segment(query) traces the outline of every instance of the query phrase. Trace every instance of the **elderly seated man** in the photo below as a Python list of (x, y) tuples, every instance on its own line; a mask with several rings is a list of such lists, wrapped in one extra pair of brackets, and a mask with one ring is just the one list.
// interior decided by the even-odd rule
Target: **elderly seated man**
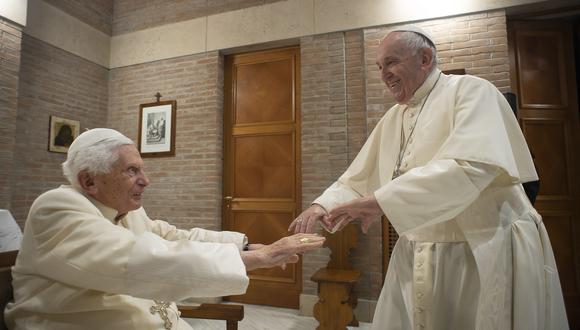
[(133, 142), (116, 130), (100, 128), (84, 132), (71, 145), (66, 160), (63, 164), (63, 172), (71, 184), (43, 193), (32, 205), (25, 227), (22, 246), (13, 271), (14, 301), (7, 306), (5, 316), (9, 329), (192, 329), (180, 316), (175, 304), (167, 301), (177, 301), (193, 297), (209, 297), (244, 294), (249, 282), (246, 272), (256, 268), (280, 266), (298, 261), (297, 253), (320, 247), (325, 238), (311, 234), (299, 234), (283, 238), (269, 245), (248, 244), (244, 234), (233, 232), (218, 232), (200, 229), (180, 230), (164, 221), (150, 219), (141, 205), (142, 196), (149, 182), (143, 168), (143, 162)]

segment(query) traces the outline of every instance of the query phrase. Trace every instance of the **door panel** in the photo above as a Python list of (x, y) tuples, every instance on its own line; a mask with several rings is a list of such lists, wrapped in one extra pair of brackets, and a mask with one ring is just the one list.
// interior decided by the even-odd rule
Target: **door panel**
[(294, 162), (295, 156), (294, 134), (288, 133), (277, 135), (272, 134), (257, 136), (244, 136), (234, 137), (234, 150), (235, 155), (234, 164), (235, 177), (234, 182), (234, 196), (239, 197), (270, 198), (286, 198), (292, 201), (294, 196), (294, 186), (293, 173), (295, 166)]
[[(517, 32), (519, 70), (521, 75), (520, 84), (520, 94), (522, 107), (527, 108), (554, 108), (560, 110), (567, 106), (567, 88), (565, 68), (566, 67), (563, 40), (564, 36), (559, 31), (555, 30), (540, 31), (538, 30), (522, 30)], [(524, 84), (526, 88), (521, 88)], [(545, 87), (550, 85), (550, 89)]]
[(571, 328), (580, 329), (580, 162), (580, 130), (576, 76), (571, 21), (543, 21), (511, 22), (509, 28), (512, 86), (518, 97), (518, 118), (529, 146), (534, 156), (540, 179), (540, 188), (535, 207), (542, 216), (553, 247)]
[[(293, 97), (292, 80), (287, 78), (292, 77), (293, 64), (291, 58), (270, 62), (256, 63), (251, 63), (238, 67), (237, 72), (236, 91), (235, 124), (272, 122), (281, 121), (292, 121), (294, 117), (293, 108)], [(267, 99), (269, 102), (262, 102)]]
[[(289, 234), (286, 229), (301, 209), (300, 163), (299, 78), (299, 47), (286, 48), (228, 56), (225, 61), (224, 126), (224, 194), (223, 229), (246, 233), (251, 243), (269, 244)], [(284, 307), (298, 308), (302, 284), (301, 261), (283, 270), (279, 268), (254, 270), (249, 273), (251, 281), (246, 294), (227, 298), (233, 301)]]
[(569, 183), (571, 179), (569, 171), (562, 169), (568, 169), (569, 160), (567, 150), (570, 149), (570, 143), (567, 137), (566, 130), (566, 123), (561, 120), (547, 119), (527, 119), (523, 118), (521, 121), (524, 134), (528, 143), (532, 149), (535, 156), (535, 163), (538, 169), (538, 174), (541, 179), (541, 189), (540, 194), (545, 198), (549, 196), (554, 197), (563, 198), (570, 197), (571, 193)]

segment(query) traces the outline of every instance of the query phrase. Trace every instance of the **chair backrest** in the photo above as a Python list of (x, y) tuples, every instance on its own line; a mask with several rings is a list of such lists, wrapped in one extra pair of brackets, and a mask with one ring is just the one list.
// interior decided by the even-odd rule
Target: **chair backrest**
[(8, 329), (7, 328), (4, 322), (4, 310), (8, 302), (13, 299), (12, 290), (12, 281), (11, 270), (12, 266), (14, 266), (18, 252), (17, 250), (15, 251), (1, 252), (0, 255), (0, 330)]

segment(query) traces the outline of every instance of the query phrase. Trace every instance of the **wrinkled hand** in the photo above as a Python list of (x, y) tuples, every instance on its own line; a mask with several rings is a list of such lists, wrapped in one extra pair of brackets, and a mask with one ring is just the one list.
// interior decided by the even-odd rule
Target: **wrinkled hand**
[(361, 221), (361, 230), (366, 234), (372, 223), (379, 219), (384, 213), (378, 204), (375, 197), (373, 195), (365, 197), (359, 198), (342, 204), (332, 210), (324, 219), (330, 229), (332, 227), (334, 232), (342, 229), (349, 223), (357, 219)]
[[(287, 259), (287, 260), (279, 265), (281, 269), (285, 270), (286, 268), (286, 264), (289, 263), (296, 263), (299, 259), (298, 255), (295, 254)], [(267, 245), (256, 243), (254, 244), (249, 244), (248, 247), (248, 251), (253, 251), (258, 250), (267, 246)]]
[(317, 204), (314, 204), (301, 213), (289, 226), (288, 231), (294, 231), (294, 233), (312, 233), (314, 230), (317, 221), (323, 221), (324, 216), (327, 216), (328, 214), (325, 209), (321, 206)]
[(324, 237), (314, 234), (305, 234), (301, 233), (290, 236), (284, 237), (277, 241), (269, 245), (262, 245), (256, 249), (252, 249), (252, 243), (250, 246), (250, 250), (241, 252), (243, 260), (247, 270), (259, 268), (267, 268), (279, 266), (284, 269), (286, 264), (291, 263), (296, 263), (299, 259), (298, 254), (317, 248), (321, 247), (325, 240)]

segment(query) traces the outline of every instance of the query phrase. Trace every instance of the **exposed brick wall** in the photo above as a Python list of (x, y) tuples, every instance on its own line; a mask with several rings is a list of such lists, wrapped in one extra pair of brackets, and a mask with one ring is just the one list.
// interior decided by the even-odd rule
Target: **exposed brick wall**
[(211, 229), (221, 229), (222, 161), (223, 145), (222, 141), (223, 101), (223, 58), (216, 52), (182, 57), (126, 67), (111, 70), (109, 88), (110, 97), (108, 122), (109, 126), (120, 131), (136, 141), (138, 134), (139, 104), (155, 102), (154, 94), (159, 92), (163, 95), (161, 100), (177, 100), (176, 139), (176, 153), (174, 157), (152, 158), (145, 158), (145, 169), (151, 181), (151, 186), (147, 189), (144, 200), (144, 205), (150, 217), (166, 220), (181, 228), (201, 227)]
[[(217, 51), (115, 69), (109, 73), (104, 69), (25, 35), (22, 46), (20, 89), (15, 134), (14, 171), (16, 175), (11, 189), (13, 210), (21, 225), (32, 201), (38, 194), (63, 182), (59, 166), (65, 155), (47, 152), (48, 119), (51, 114), (81, 121), (81, 127), (107, 126), (117, 129), (133, 139), (137, 138), (139, 104), (153, 102), (156, 91), (163, 94), (162, 100), (177, 99), (177, 144), (175, 157), (145, 158), (146, 170), (152, 182), (143, 202), (151, 217), (163, 218), (182, 228), (196, 226), (212, 229), (221, 229), (223, 82), (223, 58)], [(304, 208), (345, 170), (378, 120), (394, 102), (379, 79), (375, 63), (376, 48), (380, 38), (395, 26), (326, 34), (301, 38), (302, 186), (302, 204)], [(441, 69), (465, 68), (467, 72), (490, 80), (503, 91), (509, 90), (509, 76), (505, 16), (503, 10), (417, 23), (432, 33), (438, 45)], [(114, 6), (122, 6), (126, 16), (115, 23), (121, 33), (191, 18), (197, 1), (186, 2), (120, 0)], [(358, 244), (352, 255), (353, 264), (364, 273), (356, 289), (360, 298), (377, 299), (381, 288), (381, 246), (380, 227), (377, 223), (368, 236), (360, 234)], [(318, 269), (326, 265), (329, 250), (321, 249), (305, 255), (304, 261), (304, 293), (316, 295), (316, 285), (308, 279)], [(220, 12), (238, 6), (260, 5), (266, 1), (211, 1)], [(2, 148), (0, 163), (11, 156)], [(4, 110), (5, 94), (3, 88), (0, 98)], [(11, 129), (0, 125), (0, 130)]]
[(162, 25), (179, 22), (196, 18), (244, 8), (281, 1), (283, 0), (187, 0), (183, 1), (165, 0), (115, 0), (114, 7), (113, 35), (117, 35)]
[(47, 3), (63, 11), (96, 29), (108, 35), (112, 35), (113, 8), (114, 0), (42, 0)]
[(21, 50), (22, 36), (21, 27), (0, 17), (0, 208), (11, 209), (11, 189), (12, 169), (14, 158), (18, 88), (19, 76), (21, 57)]
[(358, 153), (365, 141), (367, 136), (366, 117), (366, 104), (365, 81), (366, 77), (364, 51), (364, 37), (362, 29), (354, 31), (345, 32), (345, 52), (346, 56), (345, 60), (346, 78), (346, 95), (348, 123), (348, 157), (350, 163)]
[[(345, 169), (348, 163), (347, 121), (346, 102), (345, 40), (344, 33), (333, 33), (324, 35), (305, 37), (301, 39), (301, 82), (302, 169), (302, 205), (304, 209), (334, 181)], [(326, 248), (305, 254), (303, 266), (304, 293), (316, 294), (316, 284), (309, 279), (316, 270), (327, 265), (329, 252)]]
[(65, 154), (48, 152), (49, 118), (52, 115), (80, 121), (81, 129), (106, 125), (108, 70), (102, 67), (31, 37), (23, 35), (18, 107), (16, 127), (16, 136), (12, 190), (12, 202), (11, 209), (18, 222), (23, 225), (30, 206), (34, 199), (43, 192), (66, 182), (59, 165), (65, 160)]

